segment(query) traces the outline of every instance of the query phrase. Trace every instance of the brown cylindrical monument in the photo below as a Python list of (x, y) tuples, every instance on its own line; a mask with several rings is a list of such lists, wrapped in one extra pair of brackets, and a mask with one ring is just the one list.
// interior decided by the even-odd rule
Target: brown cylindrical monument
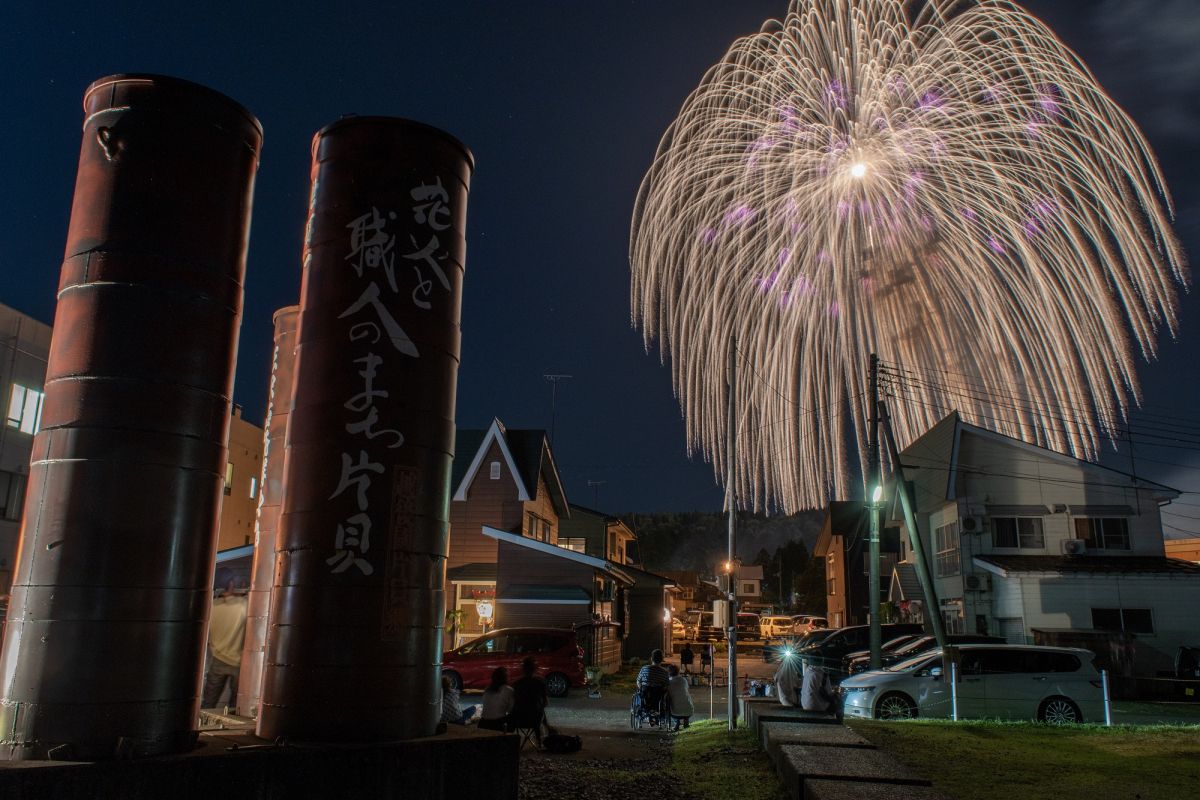
[(91, 759), (172, 752), (194, 743), (222, 486), (253, 185), (263, 133), (257, 120), (232, 100), (202, 86), (160, 76), (118, 75), (95, 81), (85, 93), (83, 140), (46, 377), (41, 426), (34, 439), (25, 514), (3, 648), (0, 732), (3, 758)]
[(473, 161), (468, 149), (447, 134), (419, 123), (391, 118), (351, 117), (328, 126), (314, 137), (311, 198), (305, 250), (294, 398), (289, 424), (285, 484), (258, 729), (260, 737), (309, 741), (384, 741), (432, 734), (439, 719), (439, 679), (444, 609), (443, 583), (448, 531), (449, 472), (453, 449), (467, 194)]
[(267, 624), (274, 569), (278, 526), (282, 504), (286, 433), (293, 392), (296, 337), (298, 331), (299, 305), (280, 308), (274, 315), (274, 351), (265, 424), (263, 465), (260, 498), (256, 521), (255, 546), (247, 608), (246, 634), (238, 684), (237, 709), (243, 716), (256, 716), (261, 694), (261, 677), (267, 637)]

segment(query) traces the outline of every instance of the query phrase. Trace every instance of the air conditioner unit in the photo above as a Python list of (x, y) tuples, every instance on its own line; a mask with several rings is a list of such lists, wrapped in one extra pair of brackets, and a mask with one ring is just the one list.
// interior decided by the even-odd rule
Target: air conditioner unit
[(979, 534), (983, 532), (983, 521), (981, 517), (977, 516), (969, 516), (961, 519), (960, 524), (961, 532), (966, 533)]
[(1085, 541), (1078, 539), (1067, 539), (1062, 541), (1062, 551), (1064, 555), (1071, 555), (1076, 556), (1085, 554), (1087, 551), (1087, 546)]
[(964, 582), (966, 590), (979, 591), (991, 591), (991, 576), (987, 574), (979, 575), (978, 573), (965, 576)]

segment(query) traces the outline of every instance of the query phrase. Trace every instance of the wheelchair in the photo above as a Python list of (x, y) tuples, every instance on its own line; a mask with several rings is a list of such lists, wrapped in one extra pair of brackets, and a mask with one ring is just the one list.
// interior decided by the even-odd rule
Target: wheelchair
[(661, 725), (670, 726), (670, 699), (665, 687), (645, 687), (634, 694), (631, 701), (630, 718), (631, 726), (635, 731), (645, 726), (657, 728)]

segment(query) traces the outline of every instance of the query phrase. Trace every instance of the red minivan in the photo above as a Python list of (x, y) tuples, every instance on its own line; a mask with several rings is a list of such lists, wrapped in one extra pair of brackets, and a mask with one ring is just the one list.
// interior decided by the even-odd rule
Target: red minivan
[(521, 663), (527, 656), (533, 656), (537, 663), (537, 671), (546, 681), (549, 694), (555, 697), (566, 696), (570, 687), (582, 687), (586, 685), (584, 653), (578, 644), (575, 631), (561, 628), (506, 628), (491, 632), (443, 654), (442, 674), (449, 677), (459, 689), (482, 689), (488, 687), (493, 670), (502, 666), (508, 669), (510, 683), (521, 677)]

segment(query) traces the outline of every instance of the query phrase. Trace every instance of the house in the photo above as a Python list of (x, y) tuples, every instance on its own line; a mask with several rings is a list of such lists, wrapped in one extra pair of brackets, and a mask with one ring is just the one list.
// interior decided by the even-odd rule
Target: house
[(579, 520), (568, 502), (544, 430), (509, 430), (497, 419), (485, 430), (459, 430), (451, 475), (450, 530), (445, 590), (453, 639), (446, 642), (455, 646), (496, 627), (541, 626), (576, 628), (589, 663), (610, 672), (619, 667), (624, 646), (652, 649), (670, 641), (665, 618), (669, 580), (632, 565), (631, 543), (637, 538), (622, 521), (587, 508), (579, 511)]
[[(1097, 631), (1132, 640), (1134, 669), (1139, 675), (1169, 669), (1178, 646), (1200, 640), (1200, 565), (1166, 557), (1160, 508), (1180, 495), (1175, 489), (1015, 439), (963, 421), (953, 412), (902, 451), (903, 474), (915, 489), (917, 521), (929, 558), (941, 615), (949, 632), (984, 632), (1004, 636), (1013, 642), (1057, 641), (1094, 635)], [(913, 589), (897, 564), (892, 589), (909, 598)], [(900, 561), (911, 562), (908, 547), (903, 546)]]
[(688, 612), (698, 610), (711, 610), (713, 601), (724, 597), (718, 586), (710, 581), (703, 580), (699, 573), (692, 571), (675, 571), (665, 570), (660, 573), (674, 582), (675, 590), (671, 598), (671, 611), (673, 616), (686, 621)]
[(743, 611), (757, 611), (769, 607), (763, 602), (762, 593), (762, 585), (764, 574), (763, 567), (757, 564), (749, 565), (738, 564), (736, 571), (736, 583), (735, 590), (739, 609)]
[(638, 555), (636, 534), (621, 518), (571, 503), (571, 517), (560, 521), (558, 546), (620, 566), (622, 573), (632, 578), (633, 584), (624, 589), (628, 594), (628, 612), (622, 621), (622, 657), (627, 660), (635, 657), (645, 659), (656, 648), (669, 649), (671, 644), (670, 625), (674, 581), (668, 577), (642, 569)]
[[(861, 501), (831, 501), (827, 509), (821, 531), (814, 546), (813, 557), (824, 560), (826, 581), (826, 609), (805, 609), (809, 613), (824, 613), (831, 628), (869, 623), (869, 517)], [(887, 584), (892, 579), (893, 566), (899, 559), (899, 527), (889, 527), (881, 530), (881, 594), (887, 598)]]
[(225, 550), (254, 544), (255, 539), (255, 524), (260, 495), (260, 483), (262, 476), (264, 444), (264, 429), (242, 419), (242, 406), (233, 404), (227, 440), (227, 459), (218, 533), (218, 550)]
[(45, 378), (51, 337), (51, 326), (0, 304), (0, 387), (7, 412), (4, 426), (0, 430), (0, 595), (7, 596), (11, 586), (25, 498), (34, 435), (40, 427)]
[(620, 564), (640, 567), (640, 556), (637, 546), (637, 536), (624, 520), (608, 514), (575, 504), (570, 504), (571, 516), (560, 521), (558, 545)]
[(546, 436), (543, 430), (509, 430), (497, 419), (485, 430), (458, 430), (451, 474), (450, 530), (445, 590), (447, 607), (455, 630), (454, 646), (496, 627), (496, 596), (499, 543), (495, 537), (484, 535), (485, 528), (516, 534), (557, 547), (560, 519), (571, 514)]

